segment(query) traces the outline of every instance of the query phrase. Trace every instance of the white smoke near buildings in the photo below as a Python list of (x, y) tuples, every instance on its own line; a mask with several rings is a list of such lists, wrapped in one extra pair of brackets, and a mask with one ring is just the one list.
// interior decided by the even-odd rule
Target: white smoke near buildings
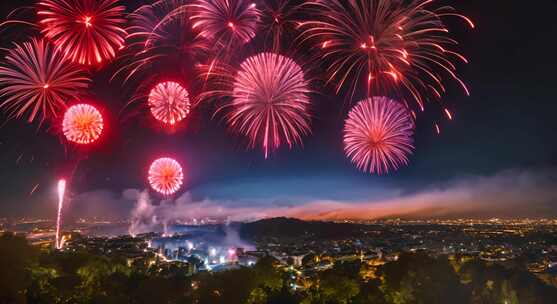
[[(128, 231), (130, 235), (135, 236), (139, 234), (153, 232), (163, 232), (163, 236), (174, 232), (172, 229), (173, 225), (177, 223), (190, 222), (194, 219), (202, 219), (206, 218), (210, 215), (213, 220), (219, 214), (225, 216), (219, 222), (229, 222), (236, 219), (243, 220), (240, 217), (230, 218), (231, 212), (222, 209), (216, 208), (214, 204), (208, 201), (194, 202), (188, 192), (175, 200), (162, 200), (158, 205), (153, 203), (154, 201), (149, 195), (148, 189), (141, 192), (137, 192), (137, 201), (130, 214), (130, 225)], [(224, 237), (212, 241), (220, 247), (229, 248), (235, 248), (240, 247), (250, 250), (256, 248), (252, 245), (240, 239), (239, 232), (228, 225), (224, 225)], [(216, 210), (216, 214), (209, 210)]]
[(146, 190), (138, 194), (137, 202), (131, 212), (130, 217), (130, 221), (129, 234), (133, 236), (142, 233), (150, 232), (158, 223), (156, 212), (156, 207), (152, 205), (151, 200), (149, 194), (147, 190)]
[(208, 220), (216, 220), (220, 222), (224, 222), (254, 220), (266, 217), (266, 212), (253, 212), (253, 208), (231, 208), (223, 206), (222, 202), (219, 203), (208, 200), (194, 201), (189, 193), (186, 193), (174, 200), (163, 200), (159, 202), (155, 202), (149, 195), (148, 190), (144, 190), (137, 195), (137, 201), (130, 213), (130, 224), (129, 231), (130, 235), (134, 235), (151, 232), (162, 232), (166, 234), (170, 233), (169, 228), (176, 223), (199, 223), (208, 222)]

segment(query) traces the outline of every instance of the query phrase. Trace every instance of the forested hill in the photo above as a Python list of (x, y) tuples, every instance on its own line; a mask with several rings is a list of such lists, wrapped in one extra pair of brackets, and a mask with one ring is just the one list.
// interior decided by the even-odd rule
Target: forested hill
[(241, 238), (250, 239), (264, 237), (296, 237), (306, 235), (321, 238), (330, 238), (351, 236), (356, 237), (362, 234), (364, 229), (364, 225), (345, 223), (324, 222), (316, 221), (304, 221), (296, 219), (280, 217), (281, 218), (274, 218), (261, 220), (254, 222), (242, 224), (240, 230)]

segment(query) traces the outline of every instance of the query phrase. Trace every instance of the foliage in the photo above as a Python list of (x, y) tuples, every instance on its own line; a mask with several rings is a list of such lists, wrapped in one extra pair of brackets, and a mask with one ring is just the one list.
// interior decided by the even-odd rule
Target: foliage
[[(517, 263), (503, 266), (474, 259), (449, 259), (445, 257), (433, 257), (423, 254), (401, 254), (398, 259), (380, 266), (371, 266), (358, 260), (354, 261), (336, 262), (332, 268), (315, 272), (309, 271), (304, 275), (282, 265), (272, 257), (263, 257), (253, 268), (241, 267), (219, 272), (202, 272), (192, 275), (194, 263), (164, 262), (148, 256), (130, 261), (121, 256), (115, 255), (104, 256), (84, 251), (69, 252), (65, 251), (39, 250), (28, 244), (24, 238), (5, 233), (0, 238), (0, 303), (75, 303), (80, 304), (109, 303), (164, 303), (291, 304), (428, 304), (461, 303), (482, 304), (549, 303), (557, 297), (557, 289), (539, 279)], [(306, 260), (306, 269), (311, 270), (313, 256)], [(370, 276), (369, 267), (375, 268)]]
[(25, 303), (25, 297), (26, 291), (33, 283), (31, 272), (31, 268), (36, 264), (37, 255), (37, 251), (29, 245), (24, 238), (16, 236), (12, 234), (5, 234), (0, 237), (0, 269), (2, 273), (0, 277), (0, 303)]

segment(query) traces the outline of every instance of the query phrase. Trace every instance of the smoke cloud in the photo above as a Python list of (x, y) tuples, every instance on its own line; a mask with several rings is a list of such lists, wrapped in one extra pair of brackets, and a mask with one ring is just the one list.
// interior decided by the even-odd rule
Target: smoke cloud
[[(505, 218), (520, 217), (557, 217), (557, 171), (553, 170), (531, 171), (519, 170), (509, 170), (490, 176), (472, 176), (427, 186), (417, 191), (409, 191), (398, 185), (382, 185), (380, 189), (369, 190), (376, 194), (367, 199), (355, 198), (343, 200), (337, 198), (329, 199), (327, 193), (316, 193), (315, 197), (293, 193), (289, 193), (289, 189), (280, 189), (280, 196), (270, 192), (267, 198), (262, 198), (260, 184), (256, 199), (248, 195), (244, 198), (235, 197), (229, 200), (210, 198), (210, 193), (203, 199), (195, 199), (199, 194), (186, 193), (174, 200), (159, 201), (149, 197), (148, 191), (126, 190), (120, 199), (121, 206), (130, 206), (130, 200), (135, 200), (133, 207), (126, 209), (131, 223), (128, 231), (133, 234), (153, 231), (162, 231), (171, 224), (195, 219), (199, 221), (210, 219), (222, 221), (249, 221), (280, 216), (293, 217), (308, 220), (405, 218), (446, 218), (467, 217), (482, 218), (501, 217)], [(241, 181), (242, 188), (238, 191), (248, 192), (246, 182)], [(90, 199), (96, 195), (89, 193), (81, 196)], [(353, 191), (362, 193), (359, 184)], [(106, 192), (94, 192), (102, 194), (102, 199), (107, 197)], [(116, 199), (112, 197), (111, 204), (117, 204)], [(233, 184), (228, 183), (228, 189), (233, 189)], [(93, 200), (99, 202), (99, 197)]]
[(447, 183), (429, 186), (417, 192), (404, 194), (398, 188), (390, 187), (383, 190), (386, 197), (390, 191), (394, 196), (375, 200), (338, 200), (299, 198), (289, 204), (277, 204), (271, 200), (251, 203), (236, 201), (216, 201), (208, 199), (197, 201), (192, 200), (191, 195), (187, 194), (178, 199), (175, 205), (164, 205), (159, 216), (174, 218), (178, 216), (188, 216), (192, 218), (224, 218), (234, 221), (246, 221), (271, 217), (284, 216), (310, 220), (351, 219), (373, 219), (399, 217), (431, 218), (438, 217), (544, 217), (557, 216), (557, 174), (553, 171), (534, 172), (528, 171), (511, 170), (487, 177), (479, 176), (457, 179)]

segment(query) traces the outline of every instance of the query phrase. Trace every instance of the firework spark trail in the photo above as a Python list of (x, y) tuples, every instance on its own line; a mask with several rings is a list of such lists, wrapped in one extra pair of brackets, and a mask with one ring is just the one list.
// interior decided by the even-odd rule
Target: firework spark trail
[(58, 206), (57, 221), (56, 230), (55, 245), (57, 249), (61, 249), (60, 236), (61, 225), (62, 217), (62, 211), (64, 200), (65, 193), (66, 189), (66, 180), (62, 179), (58, 181), (58, 199), (59, 197)]
[(156, 119), (163, 122), (163, 123), (173, 125), (183, 120), (190, 112), (190, 102), (189, 95), (186, 89), (179, 84), (178, 83), (169, 81), (170, 82), (163, 82), (156, 85), (151, 91), (149, 95), (148, 102), (149, 107), (152, 114)]
[(400, 103), (385, 97), (372, 97), (359, 102), (350, 112), (344, 128), (344, 142), (346, 155), (358, 169), (371, 173), (383, 174), (407, 164), (409, 155), (413, 149), (413, 142), (414, 122), (407, 108)]
[(24, 153), (21, 153), (16, 160), (16, 165), (19, 165), (20, 161), (24, 155)]
[(16, 44), (14, 48), (10, 50), (0, 68), (0, 97), (5, 99), (0, 105), (8, 114), (10, 119), (23, 117), (27, 115), (28, 122), (33, 122), (39, 115), (41, 123), (46, 119), (54, 119), (58, 117), (61, 111), (65, 110), (67, 101), (75, 100), (79, 98), (80, 91), (85, 89), (89, 86), (90, 80), (82, 68), (66, 59), (62, 53), (44, 40), (35, 39), (21, 44)]
[(63, 132), (68, 141), (84, 145), (89, 144), (97, 140), (100, 136), (103, 129), (103, 118), (99, 111), (93, 106), (86, 104), (79, 104), (71, 106), (66, 112), (62, 124)]
[(97, 64), (115, 58), (118, 50), (124, 47), (126, 32), (124, 26), (126, 22), (124, 6), (120, 5), (118, 0), (43, 0), (38, 3), (38, 11), (39, 23), (43, 28), (42, 32), (44, 36), (58, 46), (68, 58), (75, 62), (86, 65)]
[(29, 194), (29, 196), (31, 196), (35, 193), (38, 188), (39, 188), (40, 184), (36, 184), (32, 189)]
[(367, 96), (396, 95), (408, 97), (415, 101), (420, 110), (424, 110), (424, 102), (431, 97), (439, 99), (446, 90), (445, 80), (438, 71), (442, 71), (451, 79), (460, 84), (468, 96), (470, 91), (457, 75), (456, 61), (468, 62), (466, 58), (452, 49), (458, 42), (449, 35), (449, 31), (442, 18), (448, 16), (461, 18), (473, 28), (474, 25), (470, 19), (457, 13), (454, 8), (446, 6), (430, 9), (433, 0), (414, 0), (409, 2), (390, 0), (360, 0), (348, 1), (332, 0), (311, 2), (316, 17), (303, 23), (303, 41), (311, 41), (322, 49), (322, 58), (328, 66), (328, 82), (336, 82), (337, 94), (346, 88), (352, 97), (362, 81), (367, 80)]
[(226, 119), (231, 129), (247, 137), (251, 148), (261, 144), (267, 159), (270, 152), (277, 149), (285, 142), (291, 149), (296, 144), (301, 143), (301, 136), (310, 133), (309, 97), (310, 89), (302, 68), (291, 59), (274, 53), (262, 53), (249, 58), (241, 64), (240, 69), (234, 78), (230, 78), (230, 91), (226, 94), (233, 98), (231, 102), (222, 107), (222, 110), (227, 110)]
[(154, 161), (151, 165), (148, 172), (148, 182), (154, 190), (166, 196), (176, 193), (182, 187), (184, 175), (182, 167), (176, 160), (169, 158), (161, 158)]

